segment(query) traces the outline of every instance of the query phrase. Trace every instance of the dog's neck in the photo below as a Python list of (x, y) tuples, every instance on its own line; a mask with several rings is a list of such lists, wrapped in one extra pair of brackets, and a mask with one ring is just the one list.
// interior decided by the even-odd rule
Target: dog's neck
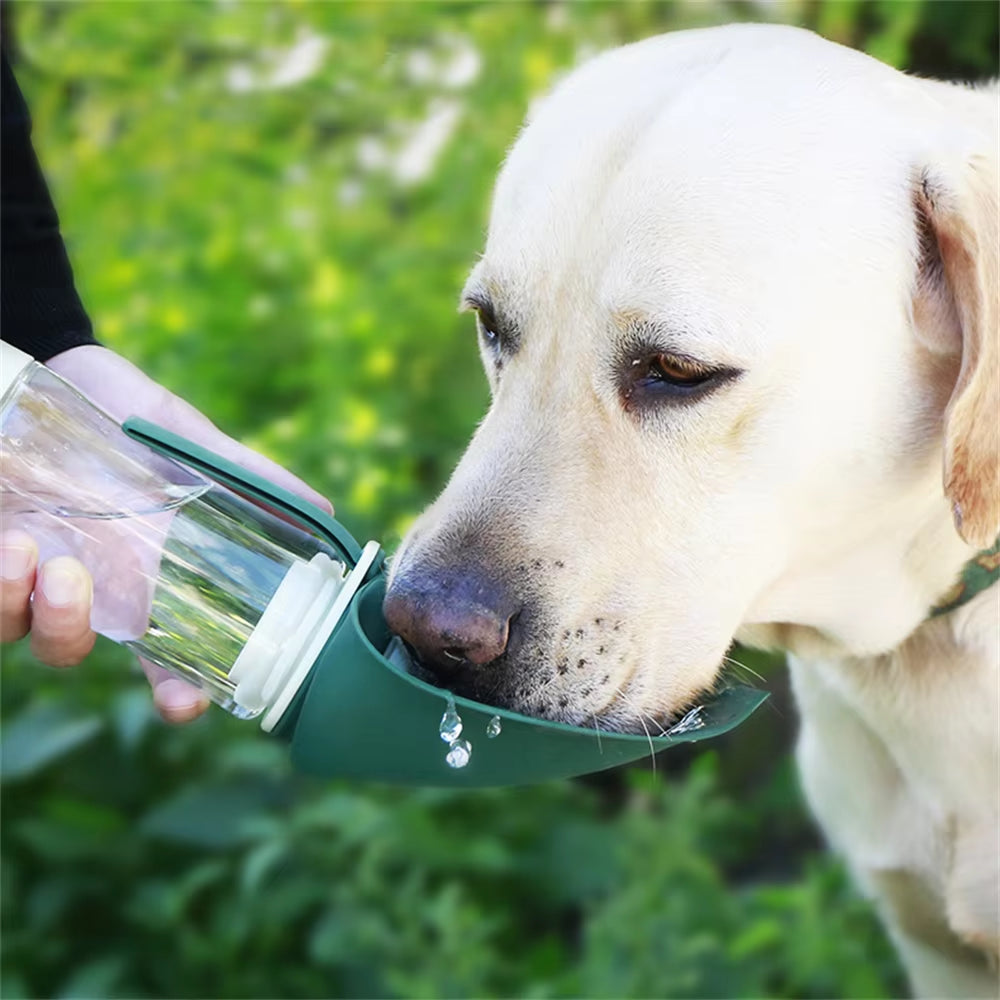
[(784, 601), (793, 612), (785, 620), (754, 622), (743, 626), (735, 637), (746, 645), (784, 650), (804, 659), (851, 659), (882, 655), (900, 647), (927, 622), (933, 609), (947, 600), (968, 561), (978, 553), (959, 538), (944, 504), (934, 502), (914, 527), (884, 530), (868, 544), (849, 546), (834, 559), (812, 565), (780, 582), (768, 596), (767, 603), (780, 608)]

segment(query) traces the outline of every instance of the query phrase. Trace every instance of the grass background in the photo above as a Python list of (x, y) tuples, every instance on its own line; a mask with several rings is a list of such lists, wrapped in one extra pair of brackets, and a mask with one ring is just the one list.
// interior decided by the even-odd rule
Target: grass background
[[(483, 241), (491, 181), (531, 99), (591, 52), (662, 31), (741, 19), (793, 21), (918, 73), (971, 78), (997, 73), (997, 5), (983, 2), (284, 3), (92, 2), (8, 4), (19, 79), (35, 115), (35, 140), (54, 192), (81, 289), (100, 338), (211, 416), (224, 429), (277, 459), (329, 495), (358, 538), (379, 537), (391, 550), (416, 513), (442, 486), (488, 401), (469, 318), (456, 315), (457, 292)], [(122, 651), (102, 641), (81, 669), (59, 674), (34, 665), (22, 643), (2, 650), (2, 982), (3, 997), (668, 997), (888, 997), (904, 992), (902, 976), (876, 920), (820, 844), (798, 795), (790, 756), (795, 720), (780, 664), (757, 657), (775, 697), (741, 729), (697, 752), (681, 748), (644, 765), (573, 782), (477, 793), (402, 790), (303, 780), (290, 773), (281, 747), (218, 711), (183, 729), (156, 722), (142, 681)]]

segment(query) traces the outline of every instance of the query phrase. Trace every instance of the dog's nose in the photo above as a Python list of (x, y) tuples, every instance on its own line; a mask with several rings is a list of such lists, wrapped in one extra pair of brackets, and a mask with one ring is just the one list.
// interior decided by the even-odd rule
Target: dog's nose
[(473, 569), (454, 569), (427, 573), (413, 572), (397, 577), (388, 590), (383, 609), (389, 627), (415, 648), (423, 661), (442, 677), (448, 677), (464, 666), (487, 664), (499, 658), (507, 648), (511, 620), (517, 609), (509, 591), (481, 571)]

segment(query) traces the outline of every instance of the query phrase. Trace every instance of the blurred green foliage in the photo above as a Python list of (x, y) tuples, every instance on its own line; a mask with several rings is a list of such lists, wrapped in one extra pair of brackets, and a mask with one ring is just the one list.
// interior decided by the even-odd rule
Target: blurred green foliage
[[(34, 112), (36, 143), (54, 189), (82, 292), (100, 337), (237, 435), (329, 493), (355, 534), (393, 543), (444, 482), (488, 400), (468, 319), (455, 315), (456, 294), (483, 240), (491, 181), (531, 99), (588, 53), (657, 32), (742, 19), (794, 21), (916, 71), (971, 78), (997, 72), (997, 5), (959, 2), (451, 3), (288, 4), (149, 2), (22, 3), (13, 8), (18, 75)], [(119, 649), (102, 641), (83, 668), (60, 675), (33, 664), (23, 644), (3, 650), (2, 996), (6, 997), (645, 996), (881, 997), (900, 994), (903, 979), (875, 919), (816, 840), (797, 793), (789, 754), (793, 713), (781, 673), (757, 657), (776, 692), (772, 704), (705, 754), (676, 750), (649, 766), (576, 782), (491, 792), (406, 791), (303, 781), (290, 773), (282, 748), (219, 712), (180, 730), (156, 723), (140, 679)]]

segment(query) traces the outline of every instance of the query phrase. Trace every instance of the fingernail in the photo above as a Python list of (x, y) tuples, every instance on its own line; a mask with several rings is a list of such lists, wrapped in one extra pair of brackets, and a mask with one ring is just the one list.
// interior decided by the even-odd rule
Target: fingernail
[(62, 608), (78, 602), (90, 600), (90, 578), (80, 564), (68, 557), (57, 557), (44, 564), (40, 573), (40, 588), (45, 599), (50, 606)]
[(203, 693), (178, 679), (169, 678), (159, 683), (154, 690), (154, 700), (159, 711), (169, 722), (182, 722), (191, 720), (201, 714), (208, 705), (208, 700)]
[(32, 538), (22, 531), (9, 531), (0, 536), (0, 578), (9, 581), (19, 580), (26, 575), (36, 555), (36, 548)]

